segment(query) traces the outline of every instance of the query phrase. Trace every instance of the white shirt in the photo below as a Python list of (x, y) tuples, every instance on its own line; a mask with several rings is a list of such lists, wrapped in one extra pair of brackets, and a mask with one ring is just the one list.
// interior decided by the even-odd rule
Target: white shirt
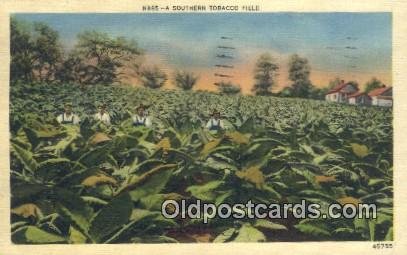
[(221, 128), (219, 129), (224, 129), (224, 123), (221, 119), (217, 119), (217, 120), (213, 118), (212, 118), (207, 122), (206, 127), (207, 129), (211, 129), (214, 126), (218, 126)]
[(140, 123), (144, 123), (145, 128), (146, 127), (150, 127), (152, 126), (152, 122), (150, 118), (151, 117), (146, 116), (142, 116), (142, 117), (136, 114), (137, 115), (133, 115), (132, 120), (133, 118), (133, 124)]
[(106, 125), (110, 125), (111, 123), (110, 119), (110, 115), (106, 112), (102, 114), (99, 112), (95, 114), (94, 117), (95, 120), (103, 122)]
[(80, 118), (76, 115), (72, 113), (69, 116), (65, 113), (62, 114), (57, 117), (57, 119), (58, 123), (62, 124), (62, 122), (70, 122), (75, 125), (79, 124), (80, 120)]

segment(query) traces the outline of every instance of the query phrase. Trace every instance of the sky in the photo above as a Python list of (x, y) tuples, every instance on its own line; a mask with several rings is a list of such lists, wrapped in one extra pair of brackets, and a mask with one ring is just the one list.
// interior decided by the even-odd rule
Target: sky
[[(232, 75), (227, 80), (240, 85), (243, 92), (248, 93), (253, 85), (253, 71), (257, 58), (264, 53), (269, 53), (280, 67), (276, 87), (272, 90), (277, 91), (290, 84), (288, 77), (288, 59), (293, 53), (308, 58), (311, 68), (311, 80), (317, 87), (323, 87), (336, 77), (346, 80), (356, 80), (362, 85), (375, 76), (389, 86), (392, 82), (391, 74), (392, 52), (392, 20), (391, 13), (190, 13), (141, 13), (92, 14), (16, 14), (16, 18), (27, 21), (38, 21), (45, 22), (58, 31), (63, 45), (67, 49), (73, 48), (78, 33), (88, 30), (94, 30), (108, 33), (112, 36), (124, 36), (130, 39), (135, 39), (140, 47), (145, 51), (145, 66), (157, 65), (171, 77), (175, 70), (183, 70), (196, 73), (199, 77), (197, 89), (216, 90), (215, 82), (221, 81), (214, 73)], [(233, 69), (217, 68), (216, 64), (233, 65)], [(231, 55), (234, 59), (224, 59), (216, 57), (218, 55)], [(233, 47), (235, 49), (221, 49), (217, 46)], [(137, 80), (129, 80), (128, 83), (137, 84)], [(165, 86), (174, 87), (169, 80)], [(221, 39), (226, 36), (232, 39)]]

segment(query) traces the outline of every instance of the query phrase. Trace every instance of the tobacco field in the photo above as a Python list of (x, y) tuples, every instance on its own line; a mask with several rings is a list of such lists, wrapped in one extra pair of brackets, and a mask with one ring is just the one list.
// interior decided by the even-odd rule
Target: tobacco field
[[(313, 100), (280, 98), (261, 96), (226, 96), (208, 92), (188, 92), (177, 90), (156, 90), (116, 85), (97, 85), (84, 88), (70, 84), (30, 84), (16, 83), (10, 85), (10, 150), (11, 224), (12, 241), (17, 244), (84, 243), (245, 242), (346, 240), (351, 241), (393, 240), (393, 146), (392, 109), (375, 107), (358, 107)], [(302, 199), (323, 205), (334, 203), (376, 203), (378, 207), (377, 219), (346, 219), (342, 218), (312, 219), (210, 219), (208, 225), (197, 219), (165, 219), (161, 213), (161, 204), (166, 199), (193, 201), (197, 199), (213, 203), (269, 203), (298, 202)], [(153, 128), (133, 127), (130, 119), (135, 107), (141, 103), (146, 104), (153, 119)], [(227, 124), (227, 130), (215, 135), (202, 129), (214, 108), (220, 111)], [(81, 124), (77, 126), (63, 126), (56, 123), (56, 115), (62, 113), (64, 102), (72, 102), (74, 112), (80, 116)], [(113, 124), (108, 127), (91, 119), (99, 103), (107, 103)]]

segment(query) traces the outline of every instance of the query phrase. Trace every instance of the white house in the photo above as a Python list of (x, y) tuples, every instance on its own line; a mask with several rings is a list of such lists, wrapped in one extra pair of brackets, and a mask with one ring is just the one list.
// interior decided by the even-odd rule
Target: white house
[(388, 87), (384, 86), (383, 87), (373, 90), (368, 94), (372, 99), (372, 105), (388, 107), (391, 107), (393, 104), (392, 91), (392, 87)]
[(336, 86), (329, 91), (328, 92), (325, 97), (326, 101), (343, 103), (347, 103), (348, 101), (348, 96), (353, 94), (357, 92), (358, 88), (352, 84), (350, 83), (345, 83), (342, 79), (341, 83)]
[(372, 100), (371, 97), (364, 92), (357, 92), (348, 96), (348, 102), (349, 104), (358, 105), (371, 105)]

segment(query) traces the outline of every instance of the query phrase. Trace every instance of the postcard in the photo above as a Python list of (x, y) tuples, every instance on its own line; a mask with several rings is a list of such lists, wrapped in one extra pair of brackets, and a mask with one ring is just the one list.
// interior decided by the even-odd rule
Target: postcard
[(358, 254), (367, 252), (376, 254), (403, 254), (407, 247), (403, 230), (406, 217), (404, 128), (405, 90), (405, 25), (406, 3), (394, 1), (279, 1), (267, 3), (260, 1), (211, 2), (199, 1), (90, 1), (6, 1), (0, 5), (2, 106), (1, 192), (0, 255), (29, 254), (163, 254), (170, 253), (229, 254), (276, 253), (327, 254)]

